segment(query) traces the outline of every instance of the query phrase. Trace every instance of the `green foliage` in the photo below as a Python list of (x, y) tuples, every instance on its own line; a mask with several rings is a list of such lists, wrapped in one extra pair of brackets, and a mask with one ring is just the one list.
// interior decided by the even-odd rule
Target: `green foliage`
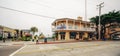
[[(100, 17), (101, 22), (100, 20), (101, 26), (101, 33), (105, 33), (103, 35), (103, 37), (106, 32), (106, 28), (109, 27), (105, 25), (113, 23), (117, 22), (115, 23), (120, 23), (120, 11), (116, 11), (114, 10), (110, 12), (102, 15)], [(97, 27), (99, 23), (98, 24), (99, 16), (95, 16), (95, 17), (90, 18), (90, 21), (96, 24)]]
[(0, 40), (2, 40), (2, 35), (0, 33)]
[(31, 39), (31, 37), (22, 37), (20, 38), (19, 39), (19, 40), (26, 41), (30, 41)]
[(56, 38), (57, 37), (57, 33), (53, 33), (52, 36), (52, 38)]
[(31, 27), (31, 30), (30, 28), (31, 32), (33, 32), (34, 35), (36, 33), (34, 32), (38, 32), (38, 28), (36, 27)]
[[(104, 14), (100, 16), (101, 20), (101, 25), (103, 25), (115, 22), (120, 23), (120, 11), (114, 11), (116, 10), (112, 11), (108, 13)], [(95, 16), (95, 17), (90, 18), (90, 21), (96, 24), (97, 26), (98, 24), (98, 22), (99, 16)]]
[(39, 36), (41, 38), (45, 38), (45, 36), (42, 32)]
[(35, 35), (34, 38), (35, 39), (39, 36), (37, 35)]

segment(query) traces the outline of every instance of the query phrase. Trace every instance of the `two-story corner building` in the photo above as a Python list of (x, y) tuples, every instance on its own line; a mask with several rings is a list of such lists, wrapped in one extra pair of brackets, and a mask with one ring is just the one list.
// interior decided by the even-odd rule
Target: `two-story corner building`
[(77, 39), (83, 40), (84, 38), (88, 38), (88, 34), (91, 33), (95, 32), (95, 27), (94, 29), (95, 25), (95, 24), (92, 23), (87, 21), (83, 21), (82, 18), (83, 17), (78, 17), (77, 19), (65, 18), (58, 19), (53, 22), (52, 25), (52, 30), (55, 34), (56, 32), (56, 40), (64, 40)]

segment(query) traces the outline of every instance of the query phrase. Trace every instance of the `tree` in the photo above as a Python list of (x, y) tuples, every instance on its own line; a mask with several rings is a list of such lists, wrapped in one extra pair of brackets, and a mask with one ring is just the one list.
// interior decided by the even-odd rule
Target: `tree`
[[(115, 22), (119, 23), (120, 21), (120, 11), (116, 11), (114, 10), (110, 12), (102, 15), (100, 16), (101, 18), (101, 29), (102, 37), (105, 37), (106, 29), (108, 27), (112, 25), (111, 24)], [(97, 16), (90, 18), (90, 21), (96, 24), (97, 29), (96, 30), (98, 33), (98, 18), (99, 20), (98, 16)], [(108, 25), (109, 23), (109, 26)], [(97, 37), (98, 37), (98, 36), (97, 35)]]
[(30, 29), (33, 34), (32, 37), (32, 41), (34, 41), (34, 36), (35, 32), (38, 32), (38, 28), (36, 27), (31, 27), (31, 29)]
[(58, 37), (58, 33), (56, 32), (55, 31), (52, 35), (52, 37), (54, 40), (58, 40), (57, 35)]
[(39, 36), (41, 38), (45, 38), (45, 36), (42, 32)]
[[(99, 32), (98, 31), (98, 26), (99, 22), (98, 19), (99, 21), (99, 16), (95, 16), (95, 17), (90, 18), (90, 20), (93, 24), (94, 22), (96, 26), (96, 32)], [(97, 40), (98, 38), (98, 33), (96, 35)]]

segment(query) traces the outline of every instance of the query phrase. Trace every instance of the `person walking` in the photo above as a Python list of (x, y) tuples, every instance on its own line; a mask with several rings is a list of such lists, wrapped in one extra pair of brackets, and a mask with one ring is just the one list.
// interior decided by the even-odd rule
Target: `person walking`
[(5, 44), (5, 40), (8, 36), (6, 32), (3, 32), (3, 41)]
[(38, 35), (36, 35), (36, 44), (38, 44)]
[(4, 34), (2, 36), (4, 44), (5, 42), (5, 35), (4, 30), (2, 34)]

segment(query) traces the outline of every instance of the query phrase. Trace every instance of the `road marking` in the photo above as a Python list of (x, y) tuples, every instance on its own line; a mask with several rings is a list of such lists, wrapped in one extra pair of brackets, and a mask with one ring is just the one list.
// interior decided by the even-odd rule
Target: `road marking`
[(8, 56), (13, 56), (18, 52), (27, 46), (28, 45), (24, 45), (24, 46), (17, 50)]

